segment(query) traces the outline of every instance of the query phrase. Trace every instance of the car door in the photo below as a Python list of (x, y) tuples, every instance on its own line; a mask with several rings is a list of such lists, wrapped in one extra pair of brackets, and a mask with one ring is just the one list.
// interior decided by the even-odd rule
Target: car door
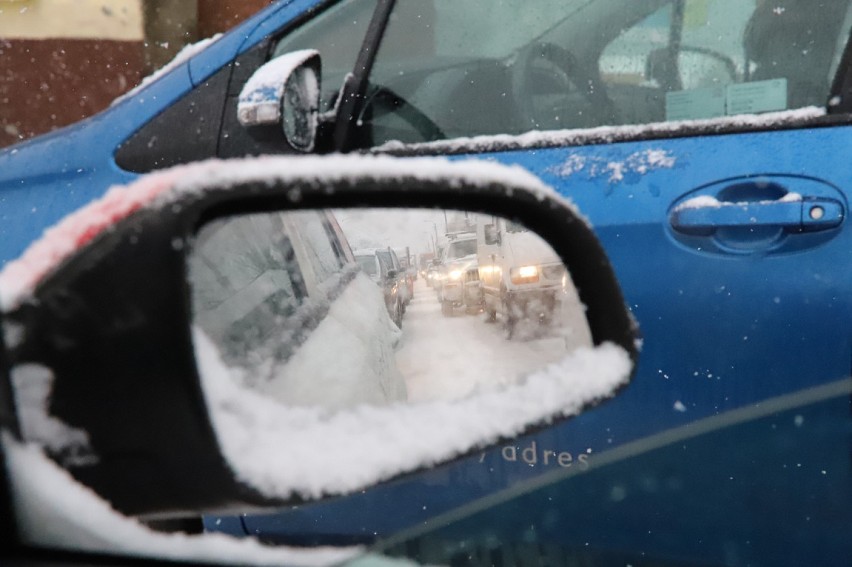
[[(850, 170), (838, 165), (830, 148), (845, 148), (851, 134), (843, 115), (806, 105), (830, 100), (831, 70), (838, 67), (849, 26), (848, 2), (825, 2), (820, 16), (801, 3), (760, 4), (720, 2), (653, 2), (619, 12), (615, 3), (602, 0), (569, 3), (561, 12), (564, 23), (549, 29), (529, 46), (520, 49), (513, 64), (526, 58), (521, 74), (529, 80), (502, 86), (528, 89), (529, 100), (517, 103), (513, 118), (522, 130), (528, 123), (546, 130), (569, 121), (598, 128), (508, 137), (478, 137), (408, 146), (409, 152), (472, 155), (519, 165), (533, 172), (581, 206), (605, 244), (647, 339), (639, 372), (678, 384), (667, 392), (669, 407), (686, 407), (657, 417), (672, 425), (849, 375), (849, 306), (843, 289), (848, 281), (849, 228), (846, 221)], [(413, 63), (382, 47), (372, 69), (378, 89), (393, 89), (443, 130), (448, 114), (475, 114), (476, 96), (485, 85), (456, 84), (443, 76), (464, 67), (468, 77), (488, 67), (472, 39), (466, 47), (482, 57), (434, 72), (430, 78), (469, 96), (453, 107), (430, 112), (431, 94), (423, 75), (410, 81), (388, 79)], [(544, 72), (572, 74), (588, 87), (568, 86), (567, 101), (554, 101), (554, 88)], [(384, 41), (392, 42), (403, 34), (405, 10), (422, 15), (415, 7), (400, 1), (398, 20), (392, 19)], [(377, 127), (359, 137), (394, 148), (383, 136), (391, 129), (382, 115)], [(683, 68), (676, 79), (664, 79), (668, 50), (677, 50)], [(624, 432), (629, 437), (659, 426), (639, 414)], [(444, 22), (450, 36), (458, 24), (433, 13), (433, 26)], [(480, 133), (463, 118), (453, 124), (469, 135)], [(509, 129), (512, 121), (501, 115), (492, 119)], [(475, 116), (475, 120), (489, 120), (491, 111)], [(700, 64), (687, 59), (709, 53)], [(504, 97), (505, 90), (484, 95)], [(457, 96), (441, 99), (453, 105)]]
[[(414, 3), (398, 0), (385, 29), (347, 147), (408, 154), (475, 156), (518, 165), (536, 174), (583, 209), (606, 247), (645, 339), (635, 382), (613, 402), (516, 444), (463, 462), (442, 478), (409, 479), (336, 504), (334, 517), (321, 504), (310, 520), (246, 519), (249, 531), (305, 528), (309, 533), (348, 534), (347, 521), (363, 527), (362, 534), (389, 533), (458, 504), (549, 471), (582, 473), (617, 450), (660, 435), (790, 411), (795, 425), (816, 402), (822, 431), (789, 458), (791, 468), (835, 466), (829, 492), (848, 502), (852, 475), (849, 465), (850, 322), (850, 229), (846, 220), (852, 171), (837, 157), (852, 139), (843, 89), (848, 71), (843, 52), (850, 25), (848, 2), (821, 2), (818, 9), (805, 2), (662, 1), (629, 4), (605, 0), (539, 3), (534, 11), (518, 2), (487, 13), (447, 2)], [(849, 512), (798, 490), (799, 483), (787, 469), (767, 472), (763, 484), (752, 478), (753, 498), (771, 500), (770, 487), (793, 507), (832, 509), (843, 526), (852, 526)], [(710, 445), (696, 458), (722, 479), (744, 474), (730, 454), (755, 454), (778, 439), (752, 431), (736, 446)], [(804, 548), (818, 541), (821, 528), (811, 526), (798, 534)], [(395, 504), (425, 497), (429, 510)], [(790, 528), (773, 524), (761, 534), (790, 534)]]

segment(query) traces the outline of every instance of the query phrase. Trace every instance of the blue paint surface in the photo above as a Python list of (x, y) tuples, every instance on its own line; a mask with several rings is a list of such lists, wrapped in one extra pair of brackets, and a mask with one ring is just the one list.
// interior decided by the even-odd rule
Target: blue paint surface
[[(243, 518), (249, 533), (274, 541), (306, 544), (368, 541), (419, 525), (437, 514), (561, 467), (581, 472), (601, 454), (643, 438), (848, 377), (852, 355), (849, 332), (852, 309), (847, 289), (852, 279), (852, 245), (847, 221), (825, 231), (785, 233), (764, 244), (732, 231), (684, 239), (669, 224), (671, 210), (686, 197), (710, 188), (719, 192), (769, 178), (802, 197), (832, 197), (846, 210), (852, 170), (839, 166), (826, 147), (850, 147), (852, 130), (843, 128), (753, 133), (488, 154), (485, 158), (530, 169), (578, 205), (591, 222), (607, 250), (645, 340), (634, 382), (614, 399), (574, 419), (517, 441), (514, 448), (501, 448), (354, 495), (277, 514)], [(813, 464), (834, 454), (830, 490), (808, 491), (811, 507), (827, 506), (833, 511), (830, 525), (818, 525), (827, 515), (818, 513), (782, 564), (795, 565), (825, 533), (852, 533), (852, 509), (833, 505), (834, 494), (846, 494), (852, 480), (852, 464), (836, 455), (849, 451), (852, 426), (848, 394), (834, 401), (832, 414), (823, 417), (834, 430), (831, 448), (815, 440), (800, 457)], [(738, 425), (705, 450), (717, 453), (726, 474), (737, 477), (754, 468), (761, 446), (786, 443), (784, 435), (746, 423), (741, 429), (752, 437), (738, 445)], [(769, 469), (764, 478), (778, 501), (794, 503), (803, 498), (799, 484), (789, 481), (789, 471)], [(608, 516), (586, 509), (584, 537), (591, 538), (592, 526), (607, 530)], [(786, 534), (786, 520), (760, 516), (765, 539), (774, 529)], [(624, 518), (623, 530), (643, 526), (645, 508), (636, 508)], [(692, 517), (680, 532), (669, 526), (672, 539), (691, 537), (697, 519)], [(715, 503), (691, 493), (682, 500), (690, 509)], [(829, 549), (834, 553), (850, 553), (846, 539), (835, 539)], [(729, 524), (744, 529), (760, 510), (753, 506), (740, 524)], [(665, 158), (659, 168), (648, 164), (648, 155)], [(708, 516), (709, 539), (716, 523)], [(727, 458), (752, 452), (755, 458)], [(618, 545), (639, 545), (627, 538)]]

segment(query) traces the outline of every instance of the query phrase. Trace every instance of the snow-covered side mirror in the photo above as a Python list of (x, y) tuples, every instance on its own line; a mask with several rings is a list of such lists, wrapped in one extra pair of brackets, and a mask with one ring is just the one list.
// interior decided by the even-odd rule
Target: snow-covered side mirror
[(276, 57), (259, 68), (244, 85), (238, 100), (237, 113), (240, 124), (247, 128), (268, 127), (280, 127), (288, 144), (295, 150), (306, 153), (313, 150), (317, 133), (320, 96), (321, 59), (317, 50), (300, 50)]
[[(637, 354), (636, 333), (606, 255), (584, 217), (528, 172), (491, 163), (359, 156), (269, 158), (195, 163), (151, 174), (68, 217), (0, 273), (0, 295), (8, 374), (15, 392), (21, 441), (40, 445), (53, 461), (124, 514), (163, 518), (216, 511), (249, 511), (362, 490), (440, 465), (478, 466), (479, 452), (537, 427), (570, 417), (615, 395), (629, 380)], [(546, 261), (522, 253), (479, 262), (474, 232), (447, 237), (447, 280), (430, 289), (425, 282), (402, 281), (387, 290), (373, 284), (369, 274), (392, 248), (435, 248), (435, 224), (453, 227), (455, 215), (471, 224), (498, 216), (523, 225), (552, 252)], [(396, 371), (423, 371), (421, 358), (437, 339), (446, 352), (431, 357), (449, 365), (443, 384), (457, 389), (467, 377), (483, 383), (433, 400), (411, 401), (414, 390)], [(582, 348), (567, 348), (571, 329), (585, 336)], [(511, 371), (499, 358), (505, 352), (522, 352)], [(516, 477), (490, 474), (495, 490)], [(500, 297), (500, 288), (518, 290), (517, 295)], [(420, 348), (413, 342), (419, 332), (427, 342)], [(454, 330), (429, 332), (445, 322)], [(500, 330), (516, 324), (514, 337)], [(435, 316), (418, 326), (414, 317)], [(409, 348), (408, 368), (399, 357)], [(561, 317), (572, 312), (579, 325)], [(487, 351), (472, 355), (474, 343)], [(517, 279), (512, 288), (500, 276)], [(574, 286), (566, 290), (566, 272)], [(458, 332), (467, 323), (471, 335)]]

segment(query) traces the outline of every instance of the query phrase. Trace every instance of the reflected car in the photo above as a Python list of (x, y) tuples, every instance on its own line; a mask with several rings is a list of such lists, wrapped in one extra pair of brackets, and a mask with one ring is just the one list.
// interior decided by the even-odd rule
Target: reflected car
[(397, 283), (397, 288), (401, 303), (402, 311), (403, 315), (406, 307), (413, 296), (413, 281), (410, 281), (410, 277), (404, 268), (396, 252), (391, 247), (376, 249), (376, 255), (392, 270), (393, 278)]
[(530, 328), (525, 323), (534, 322), (536, 328), (548, 326), (555, 313), (560, 311), (562, 298), (571, 287), (561, 261), (552, 252), (549, 246), (524, 227), (503, 219), (491, 217), (481, 219), (477, 226), (477, 254), (484, 308), (488, 321), (495, 322), (499, 314), (508, 339), (517, 335), (518, 326)]
[(478, 313), (482, 304), (482, 290), (479, 278), (477, 251), (477, 241), (475, 233), (462, 233), (448, 236), (449, 240), (441, 258), (440, 282), (438, 297), (443, 315), (447, 316), (452, 315), (455, 308), (462, 307), (469, 313)]
[(392, 259), (386, 250), (371, 248), (373, 249), (359, 249), (354, 252), (355, 258), (362, 271), (375, 283), (382, 289), (386, 308), (393, 322), (401, 328), (405, 308), (403, 298), (403, 294), (400, 290), (401, 286), (401, 280), (397, 270), (393, 267)]

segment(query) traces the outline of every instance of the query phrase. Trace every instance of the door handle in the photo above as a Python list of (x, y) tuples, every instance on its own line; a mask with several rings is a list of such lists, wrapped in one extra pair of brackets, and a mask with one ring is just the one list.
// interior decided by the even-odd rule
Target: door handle
[(826, 198), (804, 198), (790, 199), (784, 198), (772, 201), (725, 202), (709, 197), (703, 196), (691, 199), (676, 207), (670, 214), (670, 222), (673, 228), (679, 232), (694, 235), (710, 235), (718, 228), (743, 227), (749, 228), (770, 227), (783, 228), (793, 232), (812, 232), (831, 229), (841, 224), (845, 210), (839, 201)]

